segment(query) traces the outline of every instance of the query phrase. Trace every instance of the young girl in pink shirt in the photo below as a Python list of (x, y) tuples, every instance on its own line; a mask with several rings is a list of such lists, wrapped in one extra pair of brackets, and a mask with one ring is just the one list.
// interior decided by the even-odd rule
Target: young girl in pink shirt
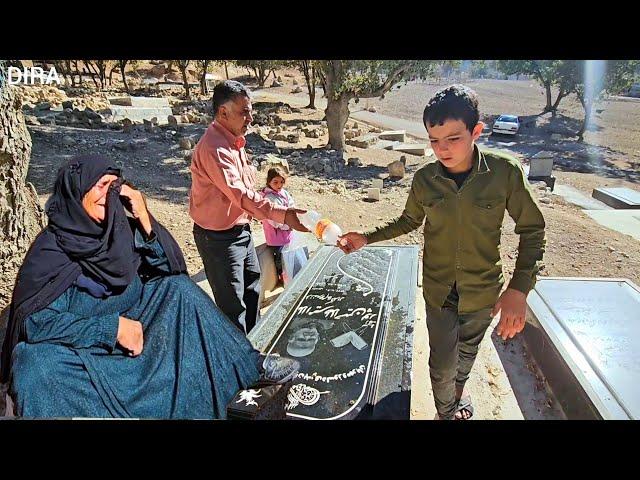
[[(275, 251), (275, 263), (279, 278), (282, 278), (282, 248), (290, 243), (292, 235), (292, 230), (285, 224), (281, 224), (270, 220), (264, 219), (262, 223), (265, 235), (266, 244), (273, 247)], [(286, 181), (287, 175), (281, 167), (271, 167), (267, 173), (267, 185), (262, 191), (266, 198), (278, 205), (290, 208), (294, 206), (294, 199), (284, 187)]]

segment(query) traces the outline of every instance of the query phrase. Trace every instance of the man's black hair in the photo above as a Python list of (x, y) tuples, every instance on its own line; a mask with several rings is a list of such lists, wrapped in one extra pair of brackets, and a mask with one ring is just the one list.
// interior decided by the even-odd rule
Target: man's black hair
[(213, 115), (217, 115), (219, 107), (230, 100), (234, 100), (239, 97), (243, 96), (249, 98), (250, 96), (248, 91), (242, 83), (231, 80), (227, 80), (220, 83), (214, 87), (212, 101)]

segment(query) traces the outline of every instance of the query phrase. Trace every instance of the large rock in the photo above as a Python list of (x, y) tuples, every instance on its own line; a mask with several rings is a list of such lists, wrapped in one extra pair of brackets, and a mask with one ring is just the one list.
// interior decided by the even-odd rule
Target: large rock
[(346, 143), (349, 145), (364, 149), (368, 148), (376, 143), (378, 139), (376, 135), (369, 134), (366, 135), (347, 140)]
[(405, 164), (400, 161), (396, 161), (391, 163), (388, 165), (389, 176), (393, 178), (403, 178), (405, 174)]
[(272, 139), (276, 141), (288, 141), (288, 134), (284, 133), (278, 133), (274, 135), (273, 135)]
[(179, 141), (179, 145), (182, 150), (190, 150), (194, 145), (191, 139), (187, 137), (181, 137)]
[(25, 121), (27, 125), (40, 125), (40, 123), (37, 117), (32, 115), (25, 115)]
[(130, 119), (126, 118), (121, 121), (123, 127), (123, 131), (126, 133), (130, 133), (133, 128), (133, 123)]
[(303, 90), (300, 86), (296, 86), (296, 88), (295, 88), (290, 92), (294, 94), (298, 93), (302, 93), (303, 91)]
[(260, 164), (260, 171), (266, 171), (270, 168), (277, 166), (282, 168), (288, 175), (290, 172), (288, 161), (275, 155), (271, 154), (266, 154), (268, 155), (256, 157)]
[(63, 145), (68, 147), (76, 145), (77, 142), (72, 137), (68, 136), (64, 136), (62, 139), (62, 143)]
[(355, 129), (353, 130), (345, 130), (344, 134), (345, 138), (345, 139), (349, 140), (363, 135), (363, 131), (359, 129)]
[(286, 140), (289, 143), (297, 143), (300, 141), (301, 137), (302, 136), (298, 133), (291, 133), (287, 135)]
[(303, 128), (302, 130), (305, 136), (311, 138), (319, 138), (320, 136), (320, 130), (316, 128), (310, 127), (306, 128)]

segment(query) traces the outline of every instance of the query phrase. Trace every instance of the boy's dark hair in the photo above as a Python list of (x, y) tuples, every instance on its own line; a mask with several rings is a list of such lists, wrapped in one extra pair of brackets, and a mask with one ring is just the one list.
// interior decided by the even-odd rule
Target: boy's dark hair
[(287, 176), (283, 168), (276, 166), (270, 168), (267, 173), (267, 179), (266, 181), (268, 186), (272, 179), (279, 177), (283, 178), (286, 182)]
[(213, 113), (216, 117), (219, 107), (230, 100), (234, 100), (238, 97), (243, 96), (249, 98), (249, 93), (245, 86), (239, 82), (231, 80), (226, 80), (216, 85), (213, 90), (212, 103)]
[(478, 106), (478, 98), (476, 92), (467, 86), (459, 84), (454, 84), (437, 92), (429, 101), (424, 109), (423, 118), (423, 122), (426, 127), (438, 125), (443, 125), (446, 120), (462, 120), (469, 131), (473, 131), (480, 118)]

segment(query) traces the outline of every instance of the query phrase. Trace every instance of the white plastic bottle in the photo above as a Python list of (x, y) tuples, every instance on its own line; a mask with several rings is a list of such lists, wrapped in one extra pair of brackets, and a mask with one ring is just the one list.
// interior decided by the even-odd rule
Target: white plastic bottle
[(338, 241), (338, 237), (342, 235), (342, 231), (338, 225), (325, 218), (321, 218), (321, 215), (317, 212), (309, 209), (305, 214), (301, 214), (299, 218), (302, 224), (312, 232), (319, 240), (328, 245), (335, 246)]

